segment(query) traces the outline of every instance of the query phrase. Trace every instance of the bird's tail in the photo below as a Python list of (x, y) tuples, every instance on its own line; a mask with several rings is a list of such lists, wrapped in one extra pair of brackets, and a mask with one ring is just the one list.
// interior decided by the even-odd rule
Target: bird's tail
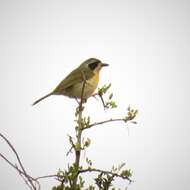
[(37, 100), (31, 105), (33, 106), (35, 105), (44, 99), (52, 95), (52, 93), (50, 93)]

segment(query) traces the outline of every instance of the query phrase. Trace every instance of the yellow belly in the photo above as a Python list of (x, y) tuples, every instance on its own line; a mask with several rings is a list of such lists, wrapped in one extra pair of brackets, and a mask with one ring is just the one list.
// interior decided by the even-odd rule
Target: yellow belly
[[(97, 87), (99, 81), (99, 77), (96, 75), (91, 78), (92, 79), (87, 80), (85, 84), (84, 93), (83, 97), (86, 98), (90, 97), (93, 94)], [(82, 89), (83, 87), (83, 83), (77, 83), (77, 84), (73, 86), (73, 94), (75, 94), (75, 97), (80, 98), (81, 98)]]

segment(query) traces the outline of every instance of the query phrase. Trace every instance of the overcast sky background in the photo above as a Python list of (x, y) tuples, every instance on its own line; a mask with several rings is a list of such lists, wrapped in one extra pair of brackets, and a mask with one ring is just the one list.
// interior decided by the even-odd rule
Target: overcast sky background
[[(35, 107), (31, 106), (32, 102), (49, 92), (73, 69), (86, 59), (90, 57), (100, 58), (104, 62), (109, 63), (110, 67), (102, 70), (100, 84), (112, 83), (111, 89), (118, 104), (118, 109), (104, 112), (100, 101), (90, 98), (84, 114), (92, 116), (92, 122), (122, 116), (126, 113), (126, 109), (129, 104), (135, 108), (139, 109), (139, 114), (136, 120), (139, 124), (126, 126), (122, 123), (116, 123), (99, 126), (85, 132), (83, 136), (91, 138), (92, 144), (82, 156), (82, 163), (87, 155), (92, 160), (95, 166), (107, 170), (114, 164), (126, 162), (128, 168), (132, 169), (134, 183), (130, 185), (129, 190), (165, 190), (189, 190), (190, 162), (190, 130), (189, 126), (190, 68), (190, 2), (183, 0), (143, 0), (108, 0), (87, 0), (66, 0), (54, 1), (46, 0), (42, 1), (36, 0), (31, 1), (27, 0), (0, 0), (0, 84), (1, 88), (0, 99), (0, 131), (12, 142), (19, 154), (29, 174), (35, 177), (54, 173), (60, 168), (66, 168), (68, 161), (72, 161), (73, 156), (65, 157), (69, 147), (67, 134), (74, 134), (74, 113), (76, 105), (75, 101), (62, 96), (52, 96), (45, 100)], [(21, 178), (4, 160), (0, 159), (0, 190), (16, 189), (23, 190), (27, 189)], [(0, 139), (0, 151), (12, 161), (16, 160), (9, 147)], [(53, 180), (42, 180), (42, 190), (50, 189), (57, 182)], [(126, 183), (119, 179), (116, 183), (123, 190)]]

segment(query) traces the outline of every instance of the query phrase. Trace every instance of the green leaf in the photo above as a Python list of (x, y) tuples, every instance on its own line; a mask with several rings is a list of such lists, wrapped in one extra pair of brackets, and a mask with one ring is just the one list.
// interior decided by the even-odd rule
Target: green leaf
[(109, 99), (112, 99), (113, 95), (113, 94), (112, 92), (109, 96)]
[(125, 177), (131, 177), (132, 175), (132, 173), (130, 169), (128, 170), (123, 170), (121, 173), (122, 176)]

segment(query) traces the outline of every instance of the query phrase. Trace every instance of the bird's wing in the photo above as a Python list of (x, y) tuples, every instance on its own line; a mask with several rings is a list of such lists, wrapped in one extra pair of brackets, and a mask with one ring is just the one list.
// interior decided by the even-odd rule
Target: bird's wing
[(66, 78), (62, 80), (58, 86), (57, 86), (53, 92), (61, 92), (65, 90), (65, 89), (70, 87), (85, 80), (87, 80), (93, 76), (94, 75), (93, 72), (89, 72), (88, 70), (83, 70), (78, 68), (74, 70), (67, 76), (66, 77)]

